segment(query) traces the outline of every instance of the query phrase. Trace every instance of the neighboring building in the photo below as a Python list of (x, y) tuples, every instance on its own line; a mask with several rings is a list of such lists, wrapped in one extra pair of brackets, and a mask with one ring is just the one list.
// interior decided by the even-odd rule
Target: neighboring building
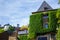
[(19, 28), (18, 33), (18, 35), (23, 35), (28, 34), (28, 26), (27, 25), (23, 25), (23, 26)]
[[(5, 31), (5, 29), (4, 32), (0, 33), (0, 40), (17, 40), (17, 37), (18, 37), (18, 31), (16, 27), (12, 27), (13, 29), (10, 28), (11, 30), (9, 30), (9, 27), (8, 30)], [(11, 26), (9, 24), (5, 24), (4, 27), (0, 27), (0, 28), (4, 29), (4, 28), (6, 29), (8, 26)], [(7, 27), (5, 28), (5, 26)], [(14, 29), (16, 29), (14, 30)]]
[(28, 34), (28, 30), (20, 30), (19, 32), (18, 30), (18, 35), (21, 35)]
[(18, 33), (17, 32), (17, 31), (12, 32), (12, 34), (10, 34), (6, 31), (2, 33), (0, 33), (0, 40), (17, 40)]

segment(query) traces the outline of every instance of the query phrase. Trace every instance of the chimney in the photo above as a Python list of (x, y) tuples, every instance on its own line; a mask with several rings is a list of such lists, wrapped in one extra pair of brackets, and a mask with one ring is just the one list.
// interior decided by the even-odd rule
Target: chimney
[(19, 24), (17, 24), (16, 30), (18, 31), (20, 27), (19, 28)]
[(18, 37), (19, 25), (18, 23), (17, 25), (15, 33), (16, 31), (16, 37)]
[(19, 24), (17, 24), (17, 27), (19, 27)]

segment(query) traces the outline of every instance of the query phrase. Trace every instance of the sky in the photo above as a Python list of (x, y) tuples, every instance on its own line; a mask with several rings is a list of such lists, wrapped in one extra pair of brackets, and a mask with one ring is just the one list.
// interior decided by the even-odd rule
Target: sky
[[(28, 25), (29, 24), (30, 14), (31, 16), (32, 12), (36, 12), (44, 0), (0, 0), (0, 23), (1, 25), (8, 24), (8, 23), (15, 26), (18, 24), (20, 24), (20, 28), (22, 25)], [(60, 4), (58, 4), (58, 0), (45, 0), (52, 8), (56, 9), (60, 7)]]

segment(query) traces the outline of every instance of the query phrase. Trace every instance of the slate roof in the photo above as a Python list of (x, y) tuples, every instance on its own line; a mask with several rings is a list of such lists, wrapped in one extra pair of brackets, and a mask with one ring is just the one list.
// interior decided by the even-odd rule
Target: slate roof
[(40, 7), (37, 11), (37, 12), (40, 11), (52, 10), (53, 9), (45, 0)]

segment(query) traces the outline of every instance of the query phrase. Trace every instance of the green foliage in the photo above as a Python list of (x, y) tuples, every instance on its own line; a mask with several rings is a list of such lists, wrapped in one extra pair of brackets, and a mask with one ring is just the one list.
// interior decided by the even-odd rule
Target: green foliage
[(33, 38), (37, 35), (34, 33), (29, 33), (28, 38), (32, 39)]
[(0, 29), (0, 33), (3, 33), (5, 31), (2, 29)]
[(49, 29), (52, 31), (56, 31), (56, 26), (57, 22), (56, 15), (57, 11), (52, 11), (50, 12), (49, 13)]
[[(33, 38), (34, 36), (35, 38), (35, 34), (36, 32), (40, 32), (40, 31), (42, 28), (42, 22), (43, 24), (42, 19), (42, 15), (40, 14), (34, 14), (36, 15), (31, 15), (30, 18), (29, 30), (29, 37)], [(39, 28), (40, 28), (40, 29), (39, 30)]]
[(56, 17), (57, 15), (58, 22), (56, 23), (60, 23), (60, 9), (58, 9), (57, 12)]
[(10, 31), (14, 31), (14, 27), (10, 25), (9, 28)]
[(60, 7), (57, 11), (57, 15), (56, 13), (57, 18), (59, 18), (60, 20)]
[(44, 28), (43, 25), (43, 17), (42, 19), (43, 15), (43, 11), (42, 13), (37, 13), (30, 16), (30, 20), (29, 27), (29, 37), (31, 38), (35, 38), (36, 34), (38, 33), (43, 34), (49, 32), (56, 32), (56, 23), (57, 25), (56, 13), (58, 11), (49, 11), (44, 14), (48, 14), (48, 28)]
[(56, 36), (56, 40), (60, 40), (60, 28), (59, 28), (57, 33)]
[(22, 26), (21, 26), (20, 30), (28, 30), (28, 25), (24, 25)]
[(57, 1), (59, 1), (58, 4), (60, 4), (60, 0)]
[(28, 40), (27, 35), (19, 35), (18, 39), (19, 37), (19, 40)]

